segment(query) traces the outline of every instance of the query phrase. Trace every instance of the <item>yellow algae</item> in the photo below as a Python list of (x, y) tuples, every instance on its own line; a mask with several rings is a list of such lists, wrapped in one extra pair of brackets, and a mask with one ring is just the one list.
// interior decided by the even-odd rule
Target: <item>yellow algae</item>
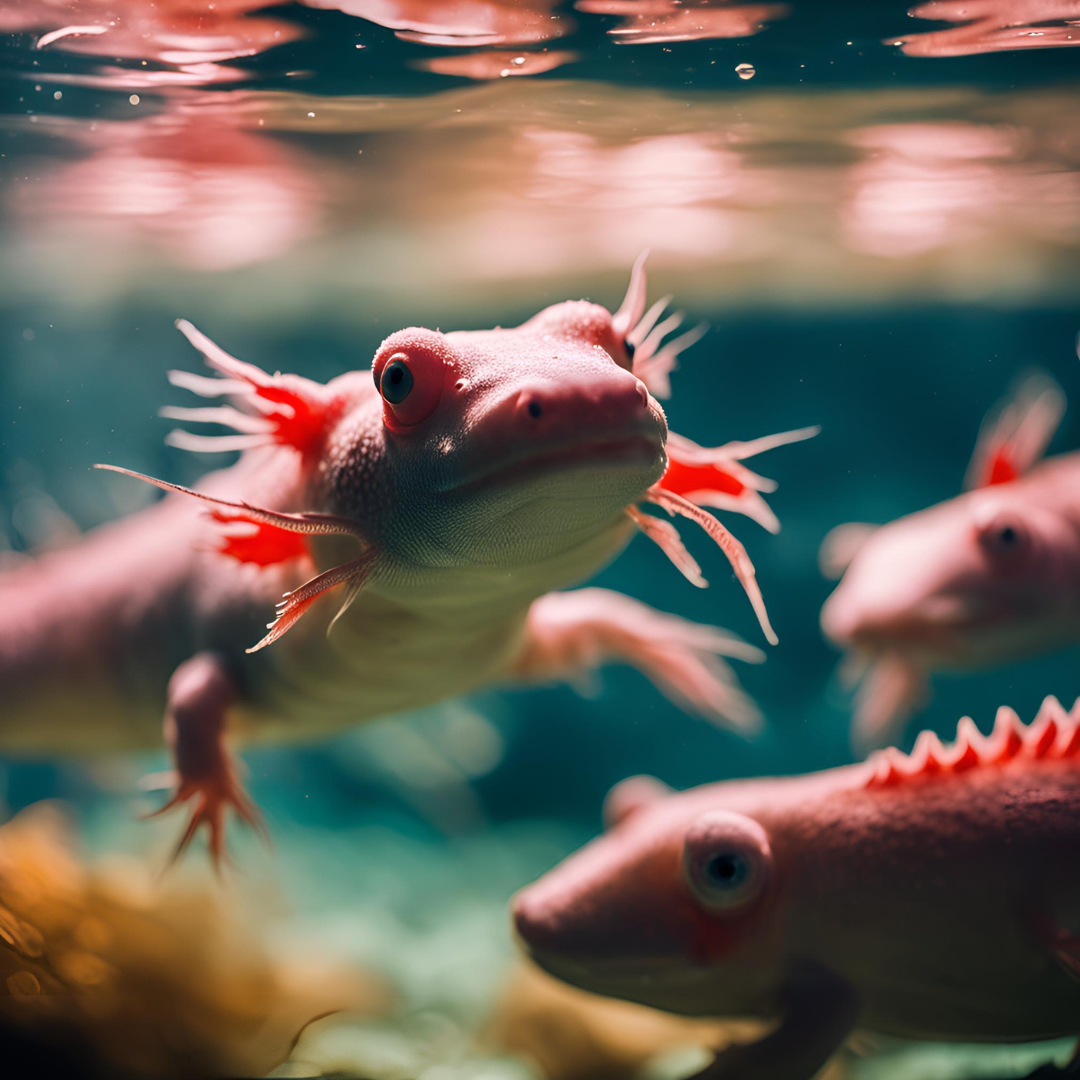
[(301, 1031), (314, 1019), (342, 1010), (369, 1012), (383, 1004), (378, 990), (334, 966), (298, 966), (273, 958), (252, 930), (225, 912), (215, 893), (176, 885), (149, 886), (129, 873), (86, 866), (76, 859), (63, 817), (54, 807), (38, 805), (0, 827), (0, 1040), (12, 1034), (46, 1065), (59, 1046), (74, 1047), (103, 1075), (148, 1078), (264, 1075), (286, 1060)]

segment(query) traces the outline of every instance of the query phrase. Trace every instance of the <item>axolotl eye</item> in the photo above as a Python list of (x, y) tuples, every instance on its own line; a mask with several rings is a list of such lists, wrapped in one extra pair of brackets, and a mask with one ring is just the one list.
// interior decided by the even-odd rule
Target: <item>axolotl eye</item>
[(410, 368), (404, 358), (394, 358), (384, 368), (380, 382), (380, 391), (383, 398), (392, 405), (399, 405), (403, 403), (413, 389), (414, 381)]
[(1007, 512), (999, 512), (976, 523), (976, 535), (981, 548), (992, 561), (1003, 569), (1013, 567), (1022, 562), (1030, 547), (1030, 534), (1024, 522), (1014, 514)]
[(443, 358), (437, 351), (419, 346), (412, 348), (399, 348), (382, 357), (378, 357), (373, 368), (373, 377), (384, 404), (384, 421), (391, 430), (401, 433), (423, 422), (433, 413), (442, 396), (447, 374), (447, 368)]
[(684, 840), (683, 867), (685, 879), (695, 899), (709, 912), (725, 912), (747, 906), (762, 895), (770, 873), (772, 858), (768, 835), (755, 820), (733, 812), (716, 811), (704, 815), (689, 829)]

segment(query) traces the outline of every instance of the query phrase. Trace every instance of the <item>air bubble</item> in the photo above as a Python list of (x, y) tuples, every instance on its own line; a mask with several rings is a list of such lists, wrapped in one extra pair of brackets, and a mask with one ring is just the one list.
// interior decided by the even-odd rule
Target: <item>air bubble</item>
[(735, 71), (739, 78), (743, 80), (748, 80), (754, 77), (756, 70), (752, 64), (743, 62), (739, 64), (735, 67)]

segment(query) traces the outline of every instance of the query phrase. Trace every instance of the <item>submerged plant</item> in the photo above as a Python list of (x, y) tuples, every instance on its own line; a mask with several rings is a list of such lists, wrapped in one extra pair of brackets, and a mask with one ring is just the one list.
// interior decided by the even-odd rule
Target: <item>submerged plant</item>
[(6, 1050), (1, 1069), (21, 1064), (38, 1072), (58, 1067), (80, 1076), (160, 1078), (264, 1075), (287, 1058), (301, 1031), (315, 1019), (344, 1009), (372, 1009), (379, 992), (336, 967), (284, 963), (273, 958), (255, 933), (230, 916), (208, 891), (151, 885), (134, 873), (89, 867), (76, 857), (61, 811), (41, 803), (0, 827), (0, 1039)]

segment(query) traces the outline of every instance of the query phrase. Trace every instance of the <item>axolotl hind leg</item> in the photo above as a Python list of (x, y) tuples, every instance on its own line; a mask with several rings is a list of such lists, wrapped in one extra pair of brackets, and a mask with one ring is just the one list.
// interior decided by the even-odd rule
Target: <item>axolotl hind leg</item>
[(525, 644), (512, 669), (513, 676), (530, 681), (554, 679), (576, 679), (610, 661), (627, 663), (641, 671), (670, 699), (707, 719), (745, 730), (755, 729), (761, 718), (753, 702), (739, 686), (734, 674), (722, 657), (733, 657), (752, 662), (763, 660), (761, 651), (725, 631), (663, 613), (622, 594), (595, 587), (571, 591), (550, 593), (534, 602), (527, 618)]
[(170, 679), (165, 720), (165, 736), (173, 756), (177, 774), (176, 790), (166, 804), (149, 816), (156, 816), (186, 803), (191, 803), (189, 821), (173, 855), (174, 862), (183, 854), (201, 825), (207, 824), (209, 848), (215, 869), (219, 869), (224, 853), (224, 816), (229, 806), (243, 821), (263, 831), (261, 815), (245, 792), (238, 776), (236, 763), (225, 742), (225, 729), (228, 710), (237, 698), (236, 685), (223, 659), (212, 653), (199, 653), (181, 664)]

